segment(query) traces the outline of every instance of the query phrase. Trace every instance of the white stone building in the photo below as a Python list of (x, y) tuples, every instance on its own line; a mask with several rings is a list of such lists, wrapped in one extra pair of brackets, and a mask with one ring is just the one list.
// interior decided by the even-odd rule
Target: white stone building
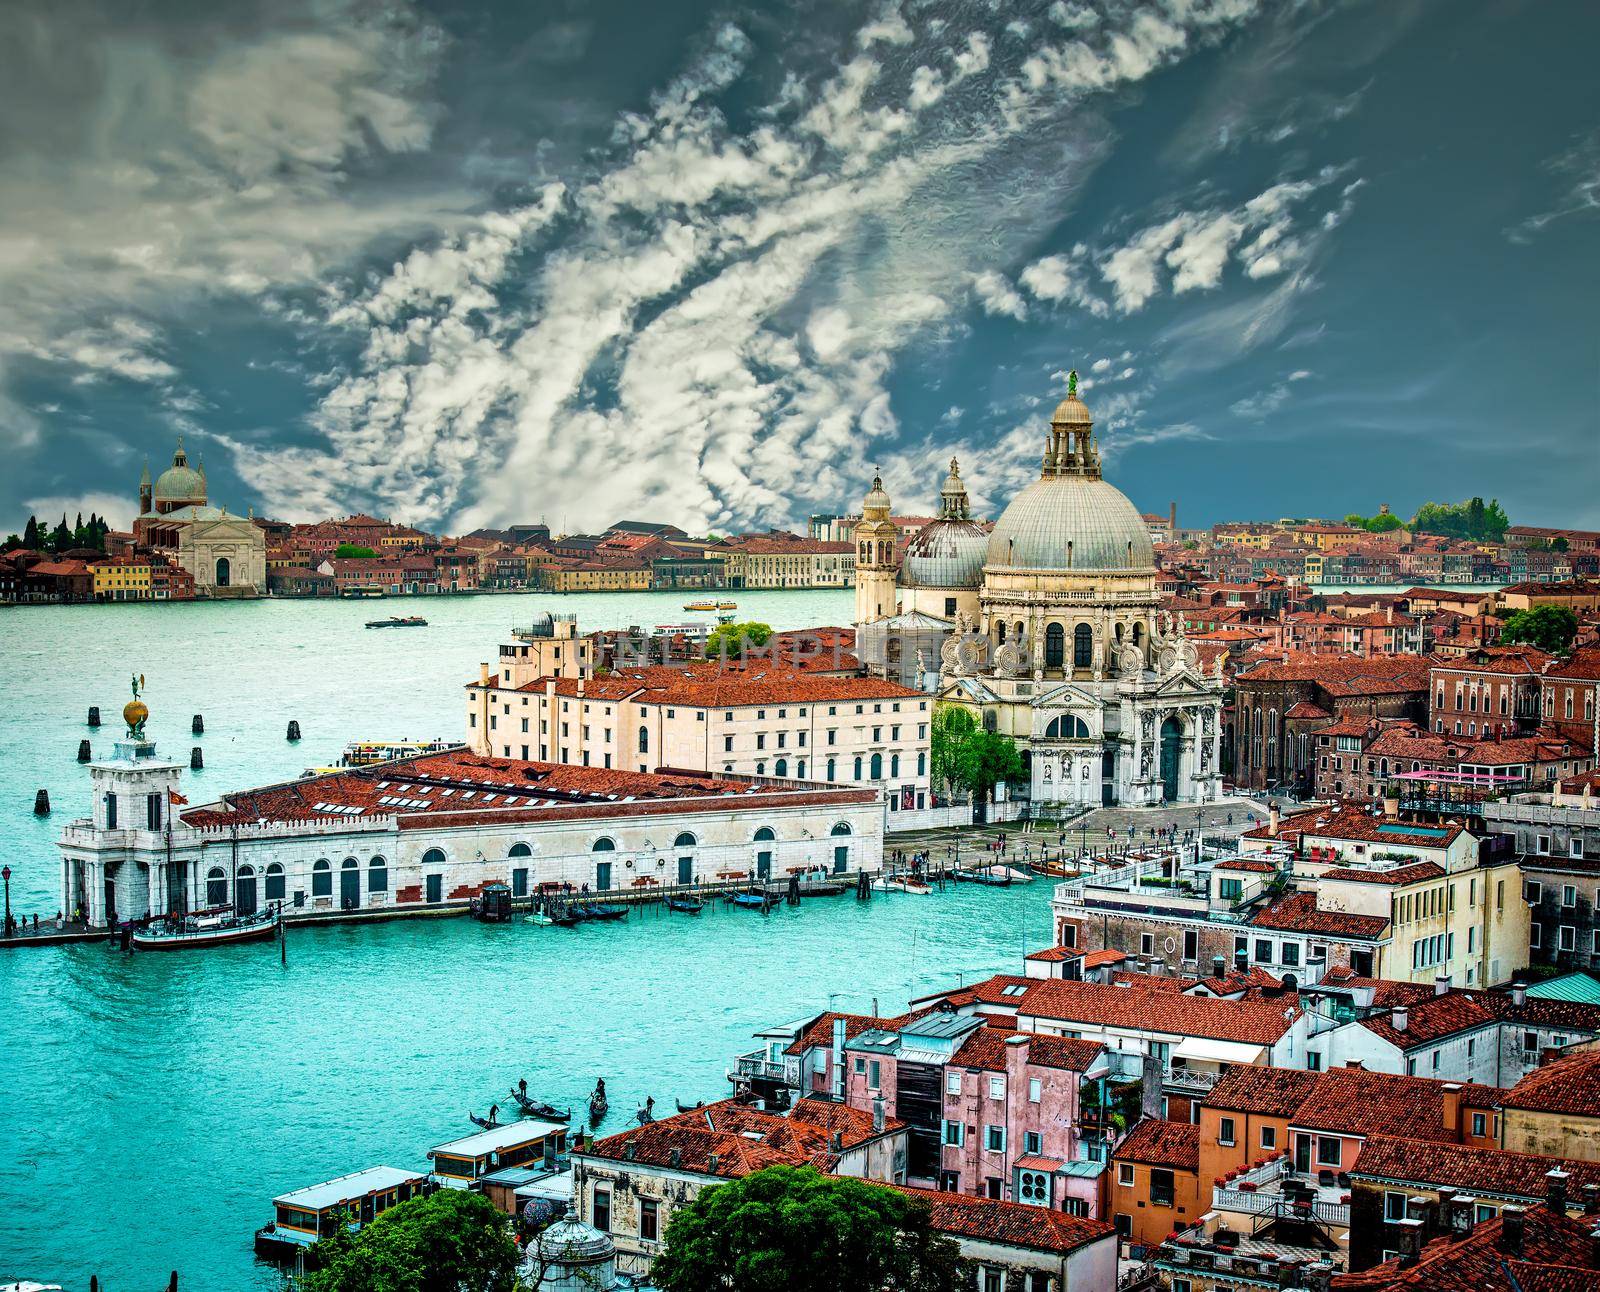
[(883, 809), (878, 791), (865, 785), (832, 787), (694, 774), (658, 775), (479, 756), (460, 749), (230, 794), (215, 802), (172, 811), (181, 786), (182, 767), (157, 757), (154, 743), (131, 734), (108, 760), (91, 764), (93, 815), (67, 824), (60, 837), (63, 911), (83, 911), (90, 925), (228, 905), (243, 914), (280, 901), (291, 915), (465, 906), (490, 882), (506, 882), (518, 898), (561, 884), (602, 892), (687, 883), (769, 878), (820, 868), (845, 875), (881, 867)]
[(198, 594), (213, 597), (250, 597), (266, 587), (265, 534), (251, 519), (208, 504), (204, 465), (190, 467), (180, 437), (171, 466), (158, 476), (152, 485), (147, 466), (140, 483), (140, 513), (134, 524), (135, 542), (168, 556), (193, 576)]
[[(877, 620), (944, 619), (947, 626), (939, 653), (939, 699), (971, 709), (986, 727), (1014, 737), (1022, 752), (1035, 804), (1061, 806), (1214, 801), (1221, 797), (1221, 672), (1202, 672), (1196, 650), (1170, 615), (1158, 613), (1153, 550), (1147, 526), (1129, 499), (1103, 479), (1089, 412), (1077, 395), (1075, 372), (1066, 397), (1055, 410), (1040, 477), (1012, 500), (987, 536), (978, 573), (975, 536), (951, 529), (934, 544), (948, 559), (913, 561), (910, 550), (897, 580), (888, 535), (889, 498), (876, 479), (857, 531), (858, 635), (873, 641)], [(965, 519), (952, 505), (965, 497), (954, 469), (943, 494), (944, 516), (928, 529)]]

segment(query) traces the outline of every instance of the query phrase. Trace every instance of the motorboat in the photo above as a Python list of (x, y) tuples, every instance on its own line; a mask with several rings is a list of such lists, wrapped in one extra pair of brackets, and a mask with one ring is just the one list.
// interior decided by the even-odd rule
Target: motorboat
[(281, 921), (276, 907), (240, 916), (228, 906), (194, 913), (185, 917), (171, 916), (149, 922), (143, 927), (132, 930), (129, 936), (130, 945), (136, 950), (172, 950), (197, 948), (268, 939), (276, 935)]

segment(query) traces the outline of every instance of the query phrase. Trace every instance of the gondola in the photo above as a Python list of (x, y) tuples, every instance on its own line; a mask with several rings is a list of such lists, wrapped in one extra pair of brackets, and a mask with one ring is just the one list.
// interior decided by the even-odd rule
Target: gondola
[(515, 1086), (511, 1091), (511, 1096), (524, 1114), (548, 1120), (565, 1122), (570, 1120), (571, 1114), (570, 1108), (564, 1111), (548, 1103), (531, 1098)]
[(611, 904), (591, 903), (578, 908), (582, 918), (596, 920), (611, 920), (625, 918), (628, 913), (628, 907), (623, 904)]
[(648, 1097), (645, 1104), (636, 1111), (635, 1118), (638, 1124), (642, 1126), (651, 1124), (656, 1120), (653, 1111), (654, 1102), (653, 1097)]
[(699, 1110), (705, 1108), (705, 1102), (702, 1100), (692, 1104), (686, 1104), (680, 1100), (675, 1101), (678, 1112), (681, 1114)]
[(604, 1096), (599, 1094), (593, 1094), (589, 1100), (589, 1116), (592, 1122), (599, 1122), (605, 1117), (609, 1107), (608, 1102)]
[(700, 899), (692, 897), (670, 897), (665, 900), (668, 909), (677, 912), (698, 915), (704, 910), (705, 904)]
[(754, 909), (765, 909), (768, 903), (768, 899), (764, 894), (746, 893), (735, 893), (729, 899), (733, 904), (742, 907)]
[(492, 1129), (500, 1125), (493, 1117), (485, 1118), (477, 1116), (469, 1111), (467, 1115), (469, 1120), (475, 1125), (483, 1129)]

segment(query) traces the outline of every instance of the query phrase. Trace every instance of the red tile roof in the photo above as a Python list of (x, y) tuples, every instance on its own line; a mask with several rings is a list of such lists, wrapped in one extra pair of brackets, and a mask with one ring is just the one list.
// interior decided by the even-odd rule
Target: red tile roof
[(1084, 1073), (1104, 1054), (1106, 1047), (1100, 1042), (1016, 1031), (986, 1026), (973, 1031), (951, 1058), (950, 1065), (992, 1072), (1005, 1070), (1007, 1052), (1015, 1036), (1023, 1039), (1014, 1047), (1023, 1050), (1027, 1064)]
[[(1296, 835), (1368, 842), (1380, 842), (1409, 847), (1443, 848), (1454, 842), (1463, 831), (1455, 824), (1421, 827), (1415, 831), (1407, 829), (1407, 823), (1374, 816), (1359, 807), (1341, 804), (1338, 808), (1322, 807), (1309, 809), (1281, 820), (1277, 839)], [(1273, 838), (1266, 823), (1248, 832), (1244, 837), (1252, 839)], [(1421, 831), (1443, 829), (1443, 836)]]
[[(871, 1114), (806, 1097), (786, 1116), (727, 1100), (636, 1127), (598, 1141), (586, 1151), (587, 1155), (616, 1162), (631, 1162), (732, 1179), (775, 1164), (812, 1165), (823, 1171), (834, 1169), (839, 1159), (830, 1142), (836, 1132), (846, 1150), (874, 1137)], [(899, 1130), (904, 1123), (887, 1117), (885, 1131)]]
[(1235, 1041), (1266, 1046), (1276, 1043), (1301, 1015), (1298, 1006), (1288, 997), (1275, 1001), (1228, 1001), (1143, 988), (1054, 980), (1030, 980), (1030, 990), (1017, 1001), (1018, 1015), (1053, 1022), (1080, 1023)]
[(1394, 886), (1400, 886), (1443, 878), (1447, 872), (1435, 862), (1422, 861), (1412, 864), (1385, 868), (1375, 867), (1333, 867), (1321, 873), (1320, 880), (1358, 882)]
[(932, 1227), (943, 1233), (1030, 1250), (1066, 1254), (1095, 1241), (1114, 1241), (1115, 1227), (1106, 1221), (1071, 1216), (1048, 1208), (946, 1192), (899, 1186), (892, 1186), (926, 1203), (932, 1212)]
[(1146, 1118), (1114, 1150), (1113, 1159), (1185, 1170), (1198, 1169), (1200, 1127), (1196, 1124)]
[(1400, 654), (1367, 657), (1280, 651), (1278, 658), (1254, 665), (1240, 675), (1240, 682), (1303, 682), (1316, 684), (1333, 696), (1346, 696), (1401, 693), (1409, 691), (1427, 692), (1430, 660), (1423, 656)]
[(660, 814), (760, 804), (776, 807), (856, 799), (831, 799), (840, 791), (693, 772), (640, 773), (572, 765), (492, 758), (457, 750), (229, 794), (217, 802), (182, 813), (183, 822), (199, 829), (264, 822), (397, 818), (400, 829), (453, 825)]
[(1530, 1207), (1524, 1213), (1524, 1232), (1519, 1258), (1504, 1251), (1504, 1216), (1479, 1224), (1465, 1238), (1442, 1237), (1427, 1244), (1415, 1264), (1403, 1269), (1398, 1258), (1359, 1272), (1335, 1275), (1331, 1286), (1340, 1292), (1384, 1292), (1417, 1289), (1429, 1292), (1583, 1292), (1592, 1287), (1599, 1267), (1592, 1221), (1558, 1216), (1545, 1207)]
[[(1204, 1100), (1208, 1108), (1273, 1116), (1310, 1129), (1365, 1136), (1380, 1134), (1433, 1141), (1454, 1139), (1457, 1133), (1444, 1127), (1444, 1104), (1447, 1082), (1346, 1068), (1321, 1073), (1240, 1065), (1228, 1069)], [(1459, 1083), (1463, 1107), (1490, 1107), (1499, 1091), (1474, 1083)]]
[(1377, 1134), (1364, 1141), (1351, 1176), (1494, 1194), (1536, 1202), (1547, 1197), (1547, 1172), (1555, 1168), (1568, 1172), (1567, 1192), (1575, 1201), (1584, 1184), (1600, 1184), (1600, 1163), (1573, 1160), (1447, 1143), (1429, 1142)]
[(1241, 871), (1260, 873), (1275, 873), (1277, 868), (1273, 863), (1254, 858), (1237, 857), (1225, 859), (1214, 864), (1214, 869), (1220, 870)]
[(1560, 1058), (1527, 1074), (1502, 1096), (1502, 1107), (1591, 1117), (1600, 1117), (1600, 1052), (1581, 1052)]
[(1293, 892), (1256, 911), (1250, 922), (1253, 927), (1324, 935), (1330, 937), (1381, 938), (1388, 932), (1389, 921), (1384, 917), (1318, 909), (1315, 894), (1308, 892)]
[[(657, 666), (621, 669), (602, 678), (537, 678), (518, 687), (518, 691), (543, 693), (551, 681), (558, 696), (611, 699), (633, 698), (637, 704), (660, 704), (707, 708), (818, 703), (851, 703), (873, 701), (927, 701), (929, 695), (887, 680), (863, 677), (822, 676), (785, 662), (765, 663), (753, 660), (741, 664), (733, 660), (726, 669), (717, 660), (677, 667)], [(469, 689), (483, 685), (477, 680), (466, 684)], [(917, 712), (914, 707), (901, 712)]]

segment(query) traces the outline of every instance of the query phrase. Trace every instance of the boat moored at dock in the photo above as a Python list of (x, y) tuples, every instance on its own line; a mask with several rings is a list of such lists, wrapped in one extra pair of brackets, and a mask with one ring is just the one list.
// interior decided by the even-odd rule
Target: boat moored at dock
[(390, 616), (382, 620), (367, 621), (365, 626), (369, 629), (373, 629), (397, 627), (419, 627), (428, 625), (428, 621), (420, 616)]
[(388, 1166), (376, 1166), (273, 1198), (274, 1220), (255, 1233), (256, 1254), (277, 1261), (291, 1260), (345, 1223), (354, 1232), (394, 1205), (431, 1191), (426, 1175)]
[(238, 915), (230, 908), (202, 911), (186, 916), (171, 916), (154, 920), (130, 933), (131, 948), (138, 950), (171, 950), (199, 948), (268, 939), (276, 935), (280, 916), (274, 907), (247, 915)]

